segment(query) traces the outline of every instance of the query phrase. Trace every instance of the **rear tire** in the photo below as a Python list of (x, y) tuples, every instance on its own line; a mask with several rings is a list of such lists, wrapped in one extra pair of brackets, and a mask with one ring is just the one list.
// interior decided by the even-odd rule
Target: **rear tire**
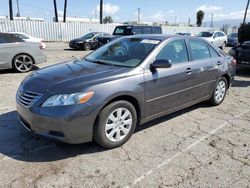
[(18, 54), (20, 55), (16, 55), (13, 59), (12, 63), (12, 67), (14, 70), (14, 71), (23, 73), (28, 72), (32, 70), (34, 66), (34, 61), (32, 57), (26, 54)]
[(94, 128), (94, 139), (98, 144), (107, 149), (110, 149), (118, 147), (122, 145), (127, 142), (132, 135), (135, 129), (137, 122), (137, 115), (136, 111), (134, 107), (130, 102), (124, 101), (120, 100), (122, 101), (117, 101), (110, 104), (103, 109), (101, 111), (99, 114), (98, 119)]
[(225, 77), (221, 77), (217, 83), (213, 93), (209, 101), (212, 105), (216, 106), (221, 104), (224, 100), (228, 89), (228, 85), (227, 81)]

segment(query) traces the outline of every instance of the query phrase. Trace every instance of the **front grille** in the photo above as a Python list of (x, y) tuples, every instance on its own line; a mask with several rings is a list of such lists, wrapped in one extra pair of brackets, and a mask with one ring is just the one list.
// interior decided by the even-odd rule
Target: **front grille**
[(40, 94), (28, 91), (25, 91), (19, 90), (17, 94), (17, 99), (19, 103), (26, 107), (29, 107), (33, 105), (42, 95)]

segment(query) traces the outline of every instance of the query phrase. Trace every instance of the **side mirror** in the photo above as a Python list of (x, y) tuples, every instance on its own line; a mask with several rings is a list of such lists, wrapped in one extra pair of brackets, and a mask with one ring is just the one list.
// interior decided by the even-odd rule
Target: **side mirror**
[(213, 38), (216, 39), (218, 37), (214, 35)]
[(131, 35), (136, 35), (136, 32), (132, 32)]
[(157, 59), (159, 60), (155, 60), (150, 66), (150, 69), (154, 71), (155, 70), (159, 68), (170, 68), (172, 65), (170, 60), (161, 59)]

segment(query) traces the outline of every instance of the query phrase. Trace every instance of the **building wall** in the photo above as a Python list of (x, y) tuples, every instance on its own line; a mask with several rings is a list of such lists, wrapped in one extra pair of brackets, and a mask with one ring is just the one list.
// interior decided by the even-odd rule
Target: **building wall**
[[(87, 33), (92, 31), (96, 31), (96, 32), (100, 31), (105, 32), (112, 34), (113, 31), (117, 24), (104, 24), (82, 23), (62, 23), (48, 22), (26, 21), (16, 20), (12, 21), (8, 20), (0, 20), (0, 32), (23, 32), (38, 38), (43, 38), (47, 41), (68, 41), (75, 38), (82, 36)], [(179, 32), (189, 32), (195, 34), (199, 33), (201, 31), (208, 30), (212, 28), (208, 28), (188, 27), (182, 26), (162, 26), (163, 34), (173, 34)]]

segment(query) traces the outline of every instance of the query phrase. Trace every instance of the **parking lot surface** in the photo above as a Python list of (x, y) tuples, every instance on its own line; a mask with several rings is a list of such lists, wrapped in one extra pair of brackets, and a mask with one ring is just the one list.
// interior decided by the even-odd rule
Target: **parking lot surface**
[[(249, 187), (250, 183), (250, 68), (240, 68), (223, 104), (214, 108), (206, 103), (202, 103), (173, 114), (158, 119), (139, 127), (129, 141), (121, 147), (113, 150), (105, 150), (94, 143), (90, 143), (78, 145), (67, 145), (32, 136), (22, 129), (18, 121), (15, 109), (15, 94), (18, 86), (27, 74), (14, 73), (10, 70), (0, 72), (0, 187), (98, 187), (228, 187)], [(48, 62), (37, 66), (41, 68), (74, 58), (80, 58), (87, 54), (86, 52), (69, 50), (66, 43), (47, 43), (47, 50)]]

